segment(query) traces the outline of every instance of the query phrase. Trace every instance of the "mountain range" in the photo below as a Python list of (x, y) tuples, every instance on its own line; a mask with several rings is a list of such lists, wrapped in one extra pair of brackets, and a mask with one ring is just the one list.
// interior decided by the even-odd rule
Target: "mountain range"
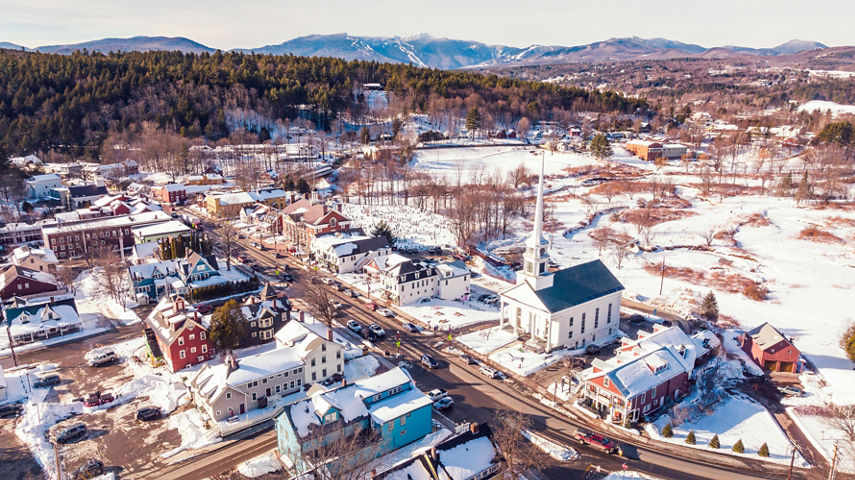
[[(793, 40), (771, 48), (757, 48), (729, 46), (709, 48), (661, 38), (645, 39), (637, 37), (615, 38), (578, 46), (535, 45), (517, 47), (435, 37), (428, 34), (388, 37), (354, 36), (343, 33), (298, 37), (279, 44), (243, 49), (233, 51), (280, 55), (323, 56), (384, 62), (409, 63), (419, 66), (446, 69), (500, 65), (506, 66), (580, 62), (595, 63), (649, 59), (659, 59), (693, 57), (718, 58), (747, 55), (754, 56), (779, 56), (829, 48), (821, 43), (813, 41)], [(68, 54), (84, 49), (106, 53), (112, 51), (152, 51), (175, 50), (195, 53), (214, 52), (214, 49), (184, 37), (158, 37), (138, 36), (129, 38), (107, 38), (74, 44), (41, 46), (31, 50), (46, 53)], [(0, 48), (20, 49), (24, 47), (7, 42), (0, 42)]]

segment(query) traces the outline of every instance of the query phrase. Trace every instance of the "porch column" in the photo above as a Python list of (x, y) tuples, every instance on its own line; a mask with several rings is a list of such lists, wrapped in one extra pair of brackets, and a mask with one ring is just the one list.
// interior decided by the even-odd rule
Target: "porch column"
[(505, 325), (505, 315), (506, 313), (505, 308), (506, 306), (504, 301), (500, 299), (500, 328), (503, 328)]
[(546, 343), (546, 352), (550, 351), (552, 347), (551, 341), (552, 333), (552, 328), (553, 322), (551, 316), (546, 316), (545, 321), (547, 322), (546, 329), (547, 334)]

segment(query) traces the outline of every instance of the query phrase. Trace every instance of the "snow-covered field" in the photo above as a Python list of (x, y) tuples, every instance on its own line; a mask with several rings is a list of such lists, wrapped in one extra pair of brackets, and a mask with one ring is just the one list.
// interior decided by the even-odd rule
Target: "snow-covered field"
[[(674, 437), (666, 438), (660, 434), (663, 427), (671, 420), (668, 415), (662, 415), (653, 423), (646, 425), (645, 430), (652, 438), (695, 448), (704, 449), (761, 459), (757, 452), (764, 442), (768, 445), (770, 456), (766, 460), (786, 464), (790, 462), (792, 446), (785, 434), (765, 408), (752, 400), (741, 396), (729, 396), (716, 406), (712, 413), (699, 416), (681, 424), (673, 426)], [(734, 453), (731, 449), (738, 440), (742, 440), (745, 448), (745, 454)], [(694, 431), (696, 438), (696, 445), (692, 446), (684, 443), (689, 431)], [(713, 449), (707, 445), (716, 433), (719, 437), (720, 449)], [(795, 464), (804, 466), (808, 465), (798, 452)]]
[[(839, 104), (831, 101), (815, 100), (811, 100), (799, 106), (797, 111), (810, 113), (817, 111), (823, 113), (830, 111), (834, 117), (843, 114), (855, 114), (855, 105), (849, 105)], [(853, 72), (846, 72), (851, 74)]]
[(403, 311), (425, 323), (430, 327), (442, 331), (446, 331), (480, 322), (495, 321), (499, 319), (498, 309), (473, 301), (465, 302), (453, 301), (431, 298), (428, 302), (412, 304), (398, 307)]
[(459, 336), (457, 340), (481, 354), (489, 354), (498, 349), (516, 340), (516, 338), (511, 330), (497, 326), (471, 332), (464, 335)]
[(381, 220), (391, 226), (393, 235), (398, 237), (398, 247), (430, 247), (456, 244), (451, 222), (447, 217), (420, 210), (414, 206), (362, 205), (347, 203), (343, 205), (343, 213), (353, 220), (353, 227), (361, 227), (368, 235)]

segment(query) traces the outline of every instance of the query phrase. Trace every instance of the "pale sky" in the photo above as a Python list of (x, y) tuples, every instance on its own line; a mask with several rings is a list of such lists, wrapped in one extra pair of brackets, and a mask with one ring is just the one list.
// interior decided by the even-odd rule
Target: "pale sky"
[(126, 37), (138, 35), (184, 36), (213, 48), (249, 48), (280, 43), (297, 36), (348, 32), (353, 35), (390, 36), (425, 32), (436, 36), (515, 46), (535, 44), (578, 45), (615, 37), (661, 37), (709, 47), (727, 45), (771, 47), (795, 38), (818, 41), (830, 46), (855, 45), (855, 4), (850, 0), (779, 0), (772, 2), (760, 0), (563, 0), (508, 1), (504, 0), (397, 0), (108, 0), (0, 0), (0, 40), (30, 47), (80, 42), (106, 37)]

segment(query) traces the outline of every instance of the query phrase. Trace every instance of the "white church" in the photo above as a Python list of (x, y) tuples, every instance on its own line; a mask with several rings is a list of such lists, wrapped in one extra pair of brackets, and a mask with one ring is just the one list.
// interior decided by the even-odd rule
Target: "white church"
[(592, 344), (605, 344), (618, 336), (622, 285), (599, 259), (553, 272), (547, 271), (548, 243), (543, 236), (543, 206), (544, 168), (542, 159), (536, 205), (534, 228), (531, 236), (526, 242), (524, 257), (524, 269), (517, 273), (517, 284), (501, 292), (501, 326), (514, 329), (514, 335), (527, 337), (527, 345), (547, 352), (560, 348), (583, 348)]

